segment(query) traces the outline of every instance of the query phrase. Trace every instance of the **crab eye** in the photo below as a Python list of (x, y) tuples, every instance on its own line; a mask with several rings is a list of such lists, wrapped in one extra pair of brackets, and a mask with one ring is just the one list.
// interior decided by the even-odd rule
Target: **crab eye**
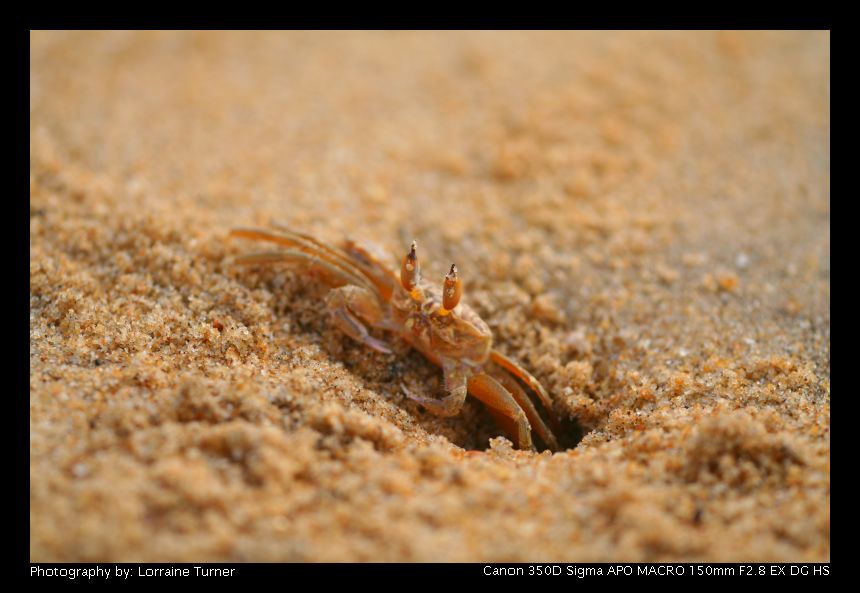
[(417, 245), (413, 240), (410, 251), (405, 256), (402, 262), (400, 277), (402, 287), (407, 291), (411, 293), (415, 289), (419, 282), (420, 278), (420, 269), (417, 257), (416, 250)]
[(462, 289), (462, 285), (457, 273), (456, 265), (452, 263), (450, 270), (444, 279), (443, 288), (443, 309), (450, 311), (456, 307), (460, 300)]

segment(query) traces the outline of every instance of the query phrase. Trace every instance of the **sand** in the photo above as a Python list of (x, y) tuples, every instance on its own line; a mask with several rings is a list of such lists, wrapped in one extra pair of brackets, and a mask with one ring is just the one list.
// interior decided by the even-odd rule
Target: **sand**
[[(828, 561), (830, 554), (830, 40), (827, 32), (424, 32), (154, 33), (33, 32), (30, 55), (30, 561)], [(347, 237), (375, 244), (397, 258), (417, 238), (425, 276), (440, 281), (453, 261), (464, 281), (464, 299), (490, 324), (497, 349), (519, 360), (545, 385), (566, 425), (561, 453), (517, 451), (481, 404), (470, 397), (460, 416), (439, 419), (403, 395), (402, 386), (428, 398), (441, 395), (440, 370), (398, 341), (391, 355), (365, 349), (336, 330), (324, 310), (325, 286), (295, 267), (236, 267), (231, 258), (260, 246), (227, 237), (232, 226), (265, 226), (283, 223), (335, 244)]]

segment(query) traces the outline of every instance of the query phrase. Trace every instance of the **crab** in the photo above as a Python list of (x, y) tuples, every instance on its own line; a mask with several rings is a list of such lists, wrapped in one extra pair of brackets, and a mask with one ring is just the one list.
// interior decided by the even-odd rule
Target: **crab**
[[(274, 243), (282, 250), (251, 253), (235, 258), (237, 264), (262, 264), (293, 263), (313, 270), (331, 288), (324, 299), (335, 326), (352, 339), (378, 352), (392, 353), (390, 344), (370, 334), (372, 328), (397, 335), (442, 369), (445, 394), (440, 399), (418, 396), (401, 387), (405, 395), (437, 416), (450, 417), (460, 413), (468, 393), (482, 402), (519, 449), (534, 450), (533, 431), (546, 448), (556, 452), (559, 447), (555, 431), (560, 431), (559, 422), (547, 391), (527, 370), (493, 347), (492, 331), (476, 312), (461, 300), (463, 288), (456, 265), (452, 264), (440, 288), (422, 277), (414, 240), (401, 263), (399, 275), (384, 263), (386, 255), (348, 239), (339, 247), (328, 245), (309, 235), (276, 225), (272, 230), (237, 228), (231, 231), (231, 236)], [(546, 421), (538, 411), (538, 406), (543, 408)]]

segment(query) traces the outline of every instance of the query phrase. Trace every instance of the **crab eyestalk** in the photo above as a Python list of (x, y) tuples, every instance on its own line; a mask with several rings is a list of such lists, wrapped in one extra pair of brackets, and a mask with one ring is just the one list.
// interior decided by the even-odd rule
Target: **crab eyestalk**
[(409, 292), (411, 297), (417, 301), (422, 300), (422, 295), (419, 287), (420, 281), (420, 266), (417, 257), (416, 250), (417, 246), (415, 241), (413, 241), (410, 250), (405, 256), (402, 262), (400, 276), (401, 284), (404, 289)]
[(442, 293), (443, 301), (439, 314), (446, 315), (457, 306), (460, 300), (462, 292), (462, 285), (458, 275), (456, 265), (452, 264), (450, 270), (444, 280)]

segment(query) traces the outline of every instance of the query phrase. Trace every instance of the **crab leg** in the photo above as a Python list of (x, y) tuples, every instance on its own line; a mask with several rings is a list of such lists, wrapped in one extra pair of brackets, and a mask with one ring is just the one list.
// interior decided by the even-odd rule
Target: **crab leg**
[(299, 262), (309, 267), (320, 269), (345, 284), (354, 284), (375, 292), (375, 287), (367, 282), (365, 278), (356, 274), (351, 270), (340, 267), (321, 256), (295, 249), (288, 249), (283, 251), (273, 252), (261, 252), (242, 255), (236, 258), (235, 262), (239, 264), (264, 264), (294, 262)]
[(391, 277), (381, 278), (377, 276), (378, 270), (366, 262), (369, 255), (366, 251), (349, 242), (347, 247), (352, 249), (343, 250), (326, 244), (309, 235), (295, 231), (278, 224), (272, 224), (280, 232), (273, 235), (278, 237), (280, 241), (291, 241), (309, 250), (324, 253), (344, 267), (355, 268), (370, 280), (386, 301), (391, 298), (392, 286)]
[(348, 255), (339, 249), (322, 242), (315, 238), (307, 234), (292, 230), (281, 225), (275, 224), (271, 225), (279, 232), (275, 233), (265, 233), (276, 238), (275, 240), (292, 243), (313, 251), (324, 253), (344, 267), (351, 267), (355, 264)]
[(507, 424), (511, 431), (511, 435), (515, 440), (519, 449), (533, 449), (530, 426), (526, 414), (513, 397), (498, 381), (486, 374), (479, 374), (471, 377), (468, 381), (468, 392), (481, 401), (490, 408), (490, 412), (503, 424)]
[(338, 280), (348, 284), (334, 289), (327, 294), (326, 302), (335, 324), (339, 329), (355, 340), (382, 353), (390, 353), (391, 351), (387, 344), (369, 334), (362, 318), (372, 325), (378, 325), (382, 320), (383, 314), (379, 307), (378, 294), (372, 286), (368, 287), (357, 286), (348, 283), (362, 281), (358, 277), (322, 258), (299, 250), (290, 249), (278, 252), (265, 252), (248, 254), (236, 258), (236, 262), (242, 264), (261, 264), (298, 261), (332, 275)]
[(546, 410), (551, 424), (554, 430), (560, 430), (560, 424), (553, 408), (552, 401), (543, 386), (527, 371), (518, 364), (497, 350), (493, 349), (490, 355), (490, 360), (524, 383), (538, 398)]
[(558, 443), (553, 433), (546, 425), (538, 413), (531, 399), (519, 384), (513, 377), (502, 370), (493, 374), (494, 378), (506, 389), (508, 390), (519, 406), (525, 413), (532, 428), (551, 451), (559, 451)]
[(342, 248), (350, 258), (376, 285), (385, 300), (390, 301), (393, 291), (401, 284), (398, 276), (390, 270), (385, 262), (387, 256), (377, 250), (372, 250), (365, 246), (361, 246), (350, 240), (346, 240)]
[(428, 398), (415, 395), (404, 389), (404, 391), (409, 398), (421, 404), (432, 413), (439, 416), (448, 417), (457, 415), (461, 410), (467, 395), (467, 369), (461, 365), (446, 361), (442, 363), (446, 396), (442, 399)]
[(383, 313), (380, 309), (379, 302), (372, 293), (365, 289), (352, 285), (348, 285), (331, 290), (326, 298), (326, 302), (335, 324), (339, 329), (355, 340), (379, 352), (386, 353), (391, 353), (389, 346), (384, 342), (370, 335), (363, 320), (372, 325), (379, 325), (383, 318)]
[(328, 261), (332, 266), (348, 272), (354, 277), (363, 279), (362, 285), (369, 281), (355, 266), (348, 256), (339, 250), (324, 244), (316, 240), (285, 229), (275, 232), (258, 229), (242, 228), (235, 228), (230, 231), (231, 236), (271, 242), (286, 247), (310, 254), (322, 260)]
[(255, 229), (238, 228), (231, 230), (230, 235), (249, 239), (264, 240), (295, 249), (289, 253), (303, 252), (321, 261), (328, 262), (329, 266), (340, 270), (341, 274), (349, 277), (351, 283), (367, 287), (379, 292), (379, 288), (364, 274), (354, 264), (345, 254), (334, 248), (307, 237), (288, 231), (276, 233)]

